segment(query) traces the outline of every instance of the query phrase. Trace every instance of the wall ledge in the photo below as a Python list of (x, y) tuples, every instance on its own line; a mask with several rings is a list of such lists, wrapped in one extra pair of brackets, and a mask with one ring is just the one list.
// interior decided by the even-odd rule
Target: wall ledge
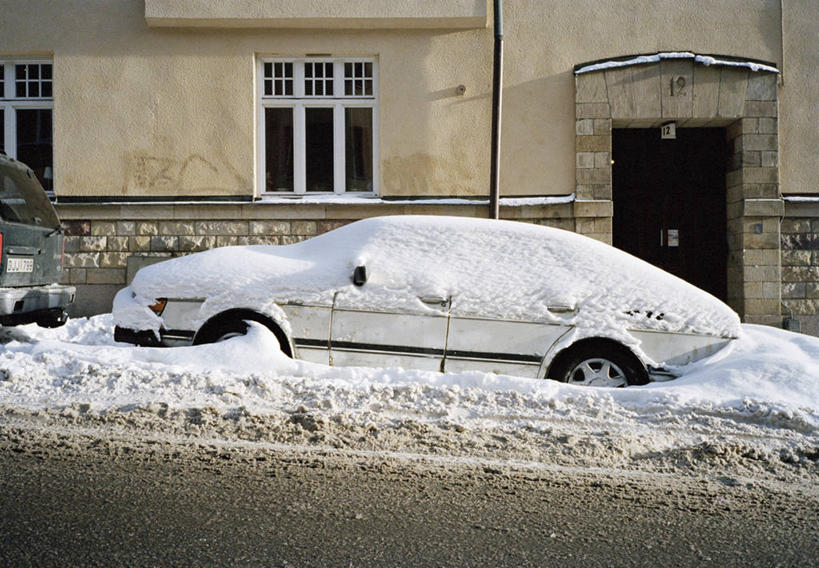
[(283, 2), (279, 0), (215, 0), (211, 1), (183, 0), (145, 0), (145, 21), (152, 27), (237, 28), (324, 29), (474, 29), (487, 28), (487, 0), (405, 0), (398, 2), (387, 0), (301, 0), (297, 2)]

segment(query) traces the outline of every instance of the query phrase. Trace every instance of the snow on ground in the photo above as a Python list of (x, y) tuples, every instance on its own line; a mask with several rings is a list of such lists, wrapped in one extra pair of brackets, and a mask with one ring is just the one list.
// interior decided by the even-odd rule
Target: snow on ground
[(783, 467), (798, 477), (816, 478), (819, 437), (819, 339), (760, 326), (743, 325), (740, 339), (716, 355), (684, 368), (680, 379), (624, 389), (599, 389), (476, 372), (449, 374), (402, 369), (335, 368), (287, 359), (279, 350), (277, 341), (264, 327), (254, 326), (248, 335), (216, 344), (171, 349), (141, 348), (113, 342), (110, 314), (86, 319), (72, 319), (63, 328), (48, 330), (32, 325), (3, 329), (0, 350), (0, 399), (3, 411), (133, 423), (157, 430), (169, 428), (193, 435), (206, 426), (228, 437), (282, 442), (546, 461), (604, 467), (644, 467), (663, 471), (705, 460), (719, 464), (744, 462), (747, 471), (770, 471), (782, 476)]

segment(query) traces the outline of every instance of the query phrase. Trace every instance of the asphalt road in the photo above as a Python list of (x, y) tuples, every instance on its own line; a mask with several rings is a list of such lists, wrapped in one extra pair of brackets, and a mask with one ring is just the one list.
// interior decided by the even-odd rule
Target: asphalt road
[(415, 460), (314, 453), (293, 454), (280, 450), (173, 447), (120, 448), (61, 446), (58, 440), (51, 447), (3, 445), (0, 455), (0, 563), (4, 566), (670, 566), (810, 566), (819, 564), (819, 498), (808, 488), (788, 490), (730, 478), (707, 480), (681, 477), (572, 470), (536, 471), (474, 464), (419, 463)]

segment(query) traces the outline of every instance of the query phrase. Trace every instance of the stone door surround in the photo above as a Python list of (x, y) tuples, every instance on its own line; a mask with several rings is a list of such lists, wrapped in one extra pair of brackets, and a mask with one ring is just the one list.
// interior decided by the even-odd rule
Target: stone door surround
[[(658, 128), (668, 122), (675, 122), (678, 127), (725, 127), (729, 150), (726, 178), (728, 241), (728, 303), (748, 322), (781, 324), (780, 218), (785, 212), (779, 188), (777, 75), (772, 65), (749, 60), (684, 54), (659, 54), (615, 60), (602, 64), (575, 67), (576, 105), (576, 193), (578, 204), (586, 201), (612, 202), (612, 128)], [(600, 234), (600, 223), (593, 230), (595, 236), (611, 243), (611, 224), (609, 219), (607, 234)], [(585, 233), (584, 226), (578, 223), (578, 232)]]

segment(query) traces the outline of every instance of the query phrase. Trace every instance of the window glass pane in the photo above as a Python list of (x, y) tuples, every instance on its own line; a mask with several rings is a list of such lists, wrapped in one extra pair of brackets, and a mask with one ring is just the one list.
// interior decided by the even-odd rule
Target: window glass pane
[(373, 125), (371, 108), (345, 108), (345, 159), (346, 167), (345, 186), (347, 191), (373, 191)]
[(305, 96), (332, 96), (333, 92), (333, 72), (332, 74), (333, 64), (329, 62), (304, 62), (304, 88)]
[(6, 153), (5, 152), (4, 136), (5, 130), (5, 110), (0, 107), (0, 152)]
[(265, 62), (263, 66), (264, 82), (264, 96), (293, 96), (293, 67), (292, 63), (282, 62)]
[[(5, 97), (5, 85), (4, 80), (5, 74), (5, 70), (3, 65), (0, 65), (0, 99)], [(0, 132), (0, 139), (2, 136), (2, 132)]]
[(265, 191), (293, 191), (293, 108), (265, 108), (265, 148), (266, 152), (265, 161), (266, 172), (265, 177)]
[(30, 167), (35, 173), (43, 187), (48, 191), (53, 191), (52, 126), (52, 109), (18, 109), (16, 113), (17, 129), (16, 137), (17, 143), (17, 159)]
[(15, 96), (18, 98), (36, 98), (45, 97), (50, 98), (52, 95), (52, 64), (17, 64), (15, 67)]
[(333, 177), (334, 168), (333, 155), (333, 108), (305, 108), (306, 180), (306, 191), (332, 192), (334, 188)]
[(369, 97), (373, 96), (373, 64), (370, 62), (354, 62), (352, 63), (345, 63), (344, 68), (345, 74), (344, 95), (358, 97), (365, 96)]

